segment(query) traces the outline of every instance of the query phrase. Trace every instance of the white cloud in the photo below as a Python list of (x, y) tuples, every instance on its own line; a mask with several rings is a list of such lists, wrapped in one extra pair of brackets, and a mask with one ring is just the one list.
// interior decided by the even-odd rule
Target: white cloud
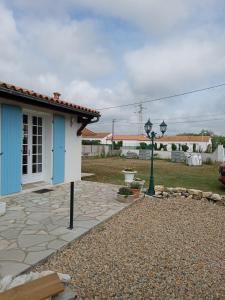
[[(223, 13), (225, 5), (223, 1), (206, 0), (203, 2), (191, 0), (172, 0), (168, 1), (158, 0), (124, 0), (119, 3), (112, 0), (105, 1), (101, 0), (43, 0), (37, 1), (21, 0), (3, 1), (0, 7), (0, 79), (42, 92), (50, 94), (54, 91), (61, 91), (62, 97), (90, 107), (100, 108), (134, 102), (141, 100), (140, 95), (146, 95), (150, 98), (163, 96), (185, 90), (207, 86), (221, 81), (225, 74), (225, 37), (223, 31)], [(166, 117), (171, 119), (194, 114), (198, 115), (224, 111), (224, 92), (222, 88), (218, 92), (197, 94), (190, 97), (182, 97), (175, 100), (145, 104), (144, 118), (160, 119)], [(111, 118), (123, 119), (134, 122), (137, 120), (136, 107), (132, 106), (111, 110), (103, 111), (103, 121), (109, 122), (102, 125), (94, 125), (100, 130), (110, 129)], [(204, 124), (169, 125), (170, 132), (182, 131), (211, 126)], [(137, 133), (137, 126), (128, 123), (116, 124), (117, 133), (122, 132)], [(127, 34), (121, 47), (116, 43)], [(216, 130), (223, 130), (220, 125), (213, 125)], [(129, 40), (131, 36), (137, 37), (138, 41)], [(129, 35), (135, 26), (135, 35)], [(77, 17), (80, 9), (81, 15)]]
[(139, 92), (144, 92), (155, 96), (160, 91), (166, 93), (176, 92), (183, 89), (197, 88), (205, 85), (206, 87), (210, 82), (217, 82), (218, 78), (223, 78), (225, 71), (225, 38), (224, 33), (223, 35), (213, 39), (205, 38), (186, 38), (178, 40), (174, 39), (157, 45), (147, 46), (126, 54), (125, 56), (125, 60), (129, 76), (136, 91)]
[[(28, 87), (41, 89), (41, 91), (48, 92), (52, 87), (59, 88), (64, 84), (73, 79), (84, 80), (95, 80), (111, 74), (114, 70), (114, 66), (109, 52), (105, 45), (96, 21), (88, 19), (81, 21), (76, 21), (69, 18), (62, 20), (58, 20), (51, 17), (42, 20), (24, 16), (21, 20), (16, 20), (11, 10), (1, 4), (0, 9), (0, 70), (1, 80), (12, 82), (12, 81), (22, 85), (28, 82)], [(49, 82), (49, 87), (46, 86)]]

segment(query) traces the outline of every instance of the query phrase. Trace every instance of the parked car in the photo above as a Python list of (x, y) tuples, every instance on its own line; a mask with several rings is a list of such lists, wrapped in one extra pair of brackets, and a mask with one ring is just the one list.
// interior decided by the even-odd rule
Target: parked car
[(220, 165), (219, 168), (219, 178), (218, 178), (220, 182), (224, 184), (225, 186), (225, 163), (224, 163)]

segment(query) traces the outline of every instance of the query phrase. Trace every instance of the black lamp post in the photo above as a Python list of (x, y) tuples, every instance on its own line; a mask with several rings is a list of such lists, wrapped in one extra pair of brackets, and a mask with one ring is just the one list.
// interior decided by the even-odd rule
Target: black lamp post
[[(149, 119), (145, 124), (144, 127), (146, 133), (149, 139), (151, 139), (151, 163), (150, 180), (149, 187), (147, 192), (146, 193), (146, 194), (151, 196), (155, 195), (154, 180), (153, 170), (154, 144), (154, 140), (156, 136), (156, 132), (152, 131), (152, 127), (153, 125)], [(167, 129), (167, 124), (163, 121), (160, 125), (160, 130), (163, 136)]]

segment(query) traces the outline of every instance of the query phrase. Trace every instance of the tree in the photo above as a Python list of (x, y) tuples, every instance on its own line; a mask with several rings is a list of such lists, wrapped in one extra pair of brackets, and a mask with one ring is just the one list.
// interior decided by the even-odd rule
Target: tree
[(194, 142), (193, 147), (193, 152), (196, 152), (197, 148), (196, 150), (196, 144)]
[(203, 129), (201, 130), (199, 135), (208, 136), (213, 136), (214, 135), (213, 131), (205, 129)]
[(164, 151), (167, 151), (167, 145), (164, 145), (163, 148)]
[(225, 146), (225, 136), (214, 135), (212, 138), (212, 151), (215, 151), (217, 149), (218, 145), (223, 145), (224, 148)]
[(147, 143), (143, 142), (141, 142), (140, 145), (140, 149), (147, 149), (147, 145), (148, 147)]
[(113, 141), (113, 148), (114, 150), (118, 150), (123, 146), (123, 142), (122, 141), (118, 141), (118, 142)]
[(187, 152), (189, 149), (190, 148), (186, 145), (182, 145), (182, 151)]
[(101, 143), (101, 141), (99, 140), (82, 140), (82, 145), (100, 145)]
[(172, 149), (172, 151), (176, 151), (177, 149), (177, 147), (173, 142), (171, 147)]

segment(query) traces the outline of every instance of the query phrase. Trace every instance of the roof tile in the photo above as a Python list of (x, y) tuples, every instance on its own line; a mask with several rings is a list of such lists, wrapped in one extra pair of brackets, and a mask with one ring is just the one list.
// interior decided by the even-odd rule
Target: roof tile
[(0, 88), (5, 88), (9, 90), (13, 90), (22, 94), (27, 94), (36, 98), (44, 99), (45, 100), (49, 102), (57, 103), (63, 106), (76, 109), (83, 111), (92, 113), (99, 114), (99, 112), (95, 110), (69, 102), (61, 99), (57, 100), (53, 98), (46, 95), (35, 92), (35, 91), (24, 88), (3, 82), (0, 81)]

